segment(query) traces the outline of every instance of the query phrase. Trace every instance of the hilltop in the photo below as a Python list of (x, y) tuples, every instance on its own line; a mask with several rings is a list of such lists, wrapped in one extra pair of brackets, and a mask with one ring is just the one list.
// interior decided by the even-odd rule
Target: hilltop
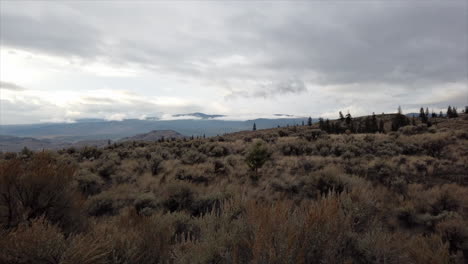
[(152, 142), (160, 140), (169, 139), (179, 139), (184, 137), (184, 136), (175, 131), (171, 130), (154, 130), (147, 133), (141, 134), (136, 135), (131, 137), (127, 137), (120, 140), (118, 141), (135, 141)]

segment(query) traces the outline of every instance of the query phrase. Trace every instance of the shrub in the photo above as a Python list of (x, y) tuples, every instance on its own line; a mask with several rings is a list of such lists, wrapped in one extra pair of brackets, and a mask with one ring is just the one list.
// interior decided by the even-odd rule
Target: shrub
[(59, 227), (53, 225), (43, 217), (35, 219), (32, 219), (30, 223), (23, 223), (13, 230), (0, 238), (0, 262), (13, 264), (18, 263), (59, 263), (62, 255), (66, 248), (65, 240), (64, 236), (61, 232)]
[(98, 234), (90, 233), (72, 236), (67, 239), (68, 244), (67, 248), (61, 257), (60, 264), (74, 264), (78, 263), (83, 264), (107, 264), (111, 250), (111, 245), (109, 241), (106, 241), (104, 236), (99, 236)]
[(93, 216), (114, 215), (117, 214), (119, 208), (116, 208), (116, 206), (114, 206), (114, 200), (109, 197), (102, 197), (102, 198), (98, 195), (99, 196), (95, 196), (88, 200), (88, 204), (87, 209), (89, 216)]
[(166, 192), (166, 197), (162, 204), (167, 211), (172, 212), (190, 209), (195, 198), (192, 190), (189, 185), (180, 183), (178, 184), (173, 184), (168, 186)]
[(80, 157), (82, 160), (85, 159), (91, 160), (98, 159), (102, 153), (103, 152), (96, 147), (92, 147), (86, 146), (80, 150)]
[(163, 158), (161, 156), (157, 155), (152, 155), (151, 159), (150, 160), (150, 167), (152, 175), (157, 175), (160, 171), (162, 166), (161, 165)]
[(190, 151), (189, 149), (186, 153), (185, 152), (181, 158), (182, 163), (191, 165), (199, 163), (202, 163), (206, 161), (206, 156), (203, 154), (195, 150), (191, 149)]
[(424, 133), (428, 131), (428, 129), (427, 125), (423, 124), (415, 126), (411, 125), (398, 128), (400, 129), (397, 131), (404, 135), (414, 135)]
[(23, 222), (45, 215), (50, 222), (64, 228), (69, 232), (79, 227), (81, 218), (81, 208), (79, 204), (79, 200), (72, 188), (72, 177), (76, 169), (68, 165), (60, 163), (53, 159), (51, 155), (47, 153), (38, 153), (34, 155), (32, 160), (27, 162), (22, 162), (18, 160), (11, 160), (0, 164), (0, 221), (1, 225), (7, 228), (12, 228)]
[(125, 214), (114, 218), (107, 222), (102, 223), (97, 226), (95, 232), (106, 239), (110, 245), (110, 253), (108, 254), (107, 263), (129, 264), (132, 263), (146, 264), (163, 263), (169, 263), (170, 255), (171, 236), (173, 233), (171, 226), (161, 216), (152, 216), (150, 217), (137, 215), (135, 211), (130, 211)]
[(153, 194), (149, 193), (144, 193), (146, 194), (143, 194), (135, 200), (134, 205), (135, 211), (136, 209), (137, 214), (144, 215), (151, 215), (158, 206), (158, 204)]
[(100, 193), (102, 189), (102, 187), (104, 183), (102, 179), (97, 175), (92, 173), (87, 170), (82, 170), (75, 178), (76, 183), (77, 181), (77, 186), (80, 191), (87, 196), (94, 195)]

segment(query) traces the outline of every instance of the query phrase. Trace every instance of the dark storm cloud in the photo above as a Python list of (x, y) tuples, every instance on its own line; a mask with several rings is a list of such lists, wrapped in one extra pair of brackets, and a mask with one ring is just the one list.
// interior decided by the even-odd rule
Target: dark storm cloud
[(0, 89), (3, 89), (15, 91), (22, 91), (26, 90), (25, 88), (14, 83), (8, 82), (0, 81)]

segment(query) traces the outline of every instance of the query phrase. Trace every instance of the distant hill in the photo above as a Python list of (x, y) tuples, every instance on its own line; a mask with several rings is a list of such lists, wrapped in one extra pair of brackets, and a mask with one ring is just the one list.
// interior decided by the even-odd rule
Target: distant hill
[(254, 123), (256, 123), (257, 129), (273, 128), (274, 127), (301, 124), (302, 121), (307, 122), (306, 118), (288, 118), (266, 119), (259, 119), (243, 121), (232, 121), (208, 118), (204, 119), (163, 120), (150, 120), (128, 119), (120, 121), (104, 121), (92, 120), (88, 121), (84, 120), (73, 123), (53, 123), (41, 124), (19, 125), (0, 125), (0, 135), (7, 135), (19, 137), (30, 137), (40, 139), (54, 139), (72, 143), (85, 140), (116, 140), (155, 130), (173, 130), (185, 136), (201, 136), (205, 134), (207, 136), (213, 136), (246, 130), (251, 130)]
[[(204, 119), (162, 120), (152, 120), (127, 119), (120, 121), (110, 121), (95, 119), (82, 119), (74, 123), (51, 123), (20, 125), (0, 125), (0, 135), (4, 135), (0, 141), (0, 151), (19, 151), (25, 146), (33, 150), (52, 149), (57, 149), (71, 147), (73, 146), (78, 147), (91, 145), (98, 146), (103, 146), (107, 144), (108, 140), (116, 141), (126, 138), (131, 138), (137, 135), (144, 137), (148, 131), (172, 131), (171, 133), (163, 134), (165, 138), (189, 136), (202, 136), (204, 135), (208, 137), (241, 131), (252, 130), (253, 124), (256, 124), (257, 129), (264, 129), (297, 125), (308, 121), (304, 118), (288, 118), (266, 119), (258, 119), (243, 121), (220, 120), (211, 118)], [(159, 135), (151, 132), (147, 137), (149, 141), (158, 140)], [(314, 123), (318, 119), (313, 119)], [(131, 140), (140, 140), (138, 139), (128, 139)]]
[(153, 130), (153, 131), (146, 133), (140, 134), (130, 137), (126, 137), (120, 140), (121, 141), (144, 141), (149, 142), (156, 141), (162, 138), (168, 139), (171, 138), (183, 138), (184, 136), (177, 132), (172, 130)]
[(189, 118), (190, 117), (194, 117), (204, 119), (210, 119), (214, 118), (225, 117), (225, 115), (211, 115), (198, 112), (194, 112), (196, 113), (179, 114), (173, 115), (173, 117), (185, 117)]
[(61, 149), (71, 147), (76, 147), (78, 148), (86, 146), (95, 146), (100, 147), (104, 146), (108, 144), (108, 140), (86, 140), (74, 142), (66, 142), (59, 139), (39, 139), (28, 137), (20, 137), (0, 135), (0, 151), (5, 152), (19, 152), (25, 147), (31, 150), (39, 151), (45, 149)]

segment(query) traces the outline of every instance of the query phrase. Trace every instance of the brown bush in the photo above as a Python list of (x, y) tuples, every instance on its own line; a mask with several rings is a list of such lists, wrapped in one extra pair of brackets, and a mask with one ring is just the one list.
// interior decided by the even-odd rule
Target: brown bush
[(16, 264), (25, 263), (59, 263), (62, 255), (66, 248), (66, 242), (64, 236), (61, 232), (60, 228), (50, 223), (43, 217), (35, 219), (32, 219), (30, 223), (23, 223), (19, 225), (13, 230), (0, 238), (0, 263), (7, 263)]
[(51, 223), (57, 224), (68, 231), (74, 230), (82, 225), (81, 212), (81, 201), (72, 188), (74, 168), (67, 165), (59, 163), (48, 153), (36, 153), (31, 161), (25, 163), (18, 160), (13, 160), (0, 164), (0, 213), (1, 225), (5, 228), (12, 228), (25, 221), (29, 221), (44, 215)]

